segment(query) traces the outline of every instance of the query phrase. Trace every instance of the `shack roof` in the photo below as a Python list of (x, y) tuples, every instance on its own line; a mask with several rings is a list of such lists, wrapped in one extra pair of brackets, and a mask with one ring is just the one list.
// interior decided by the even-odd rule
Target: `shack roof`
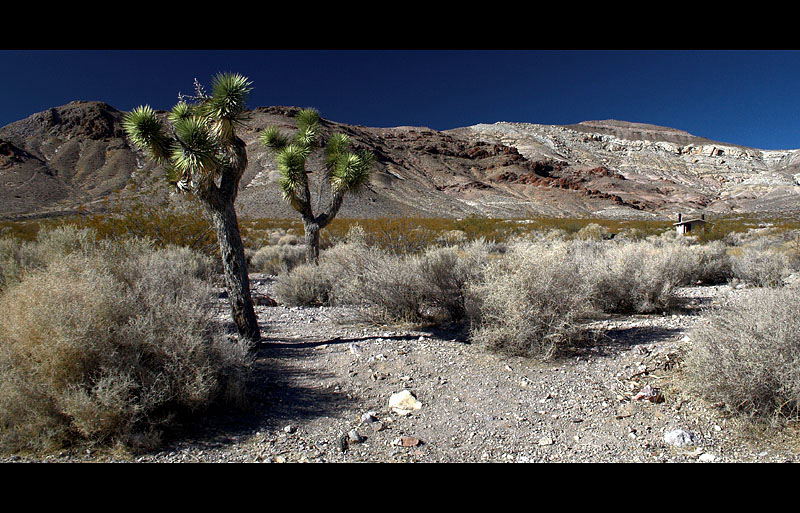
[(673, 223), (673, 226), (675, 226), (693, 223), (706, 223), (707, 221), (701, 218), (694, 218), (690, 219), (686, 219), (679, 222)]

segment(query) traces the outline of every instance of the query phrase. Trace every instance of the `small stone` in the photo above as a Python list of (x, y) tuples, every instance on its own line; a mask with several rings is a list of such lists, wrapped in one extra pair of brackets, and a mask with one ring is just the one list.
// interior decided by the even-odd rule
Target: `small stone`
[(419, 445), (422, 443), (420, 439), (415, 437), (406, 436), (402, 436), (394, 441), (393, 444), (394, 445), (405, 447), (414, 447)]
[(548, 437), (542, 437), (538, 442), (539, 447), (540, 446), (547, 446), (552, 445), (554, 444), (554, 440), (552, 438)]
[(395, 393), (390, 397), (389, 406), (393, 411), (399, 415), (404, 416), (410, 414), (413, 410), (418, 410), (422, 408), (422, 403), (417, 400), (409, 390), (404, 390), (401, 392)]
[(348, 448), (348, 436), (343, 433), (338, 437), (337, 441), (337, 445), (340, 452), (346, 452)]
[(688, 431), (680, 429), (665, 432), (664, 438), (667, 443), (679, 447), (687, 446), (696, 444), (696, 439), (694, 434)]
[(361, 415), (361, 422), (366, 424), (371, 423), (373, 423), (377, 421), (377, 413), (374, 411), (370, 411)]
[(288, 425), (283, 428), (283, 431), (288, 434), (294, 433), (296, 430), (296, 428), (295, 427), (291, 425)]
[(367, 439), (363, 436), (358, 433), (355, 429), (351, 429), (348, 433), (347, 436), (349, 442), (357, 443), (361, 443)]
[(700, 455), (698, 459), (702, 462), (712, 462), (716, 460), (716, 458), (714, 454), (710, 453), (703, 453), (705, 454)]

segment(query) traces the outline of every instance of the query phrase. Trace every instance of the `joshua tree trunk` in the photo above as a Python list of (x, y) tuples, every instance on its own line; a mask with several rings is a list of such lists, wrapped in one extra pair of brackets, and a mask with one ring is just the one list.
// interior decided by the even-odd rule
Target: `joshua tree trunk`
[(260, 332), (249, 287), (249, 276), (234, 203), (238, 193), (239, 180), (248, 163), (244, 143), (236, 136), (229, 151), (229, 164), (221, 176), (219, 187), (212, 183), (198, 195), (206, 205), (211, 215), (219, 244), (227, 291), (232, 311), (232, 315), (240, 337), (254, 343), (260, 341)]
[[(315, 217), (308, 207), (304, 208), (303, 219), (306, 249), (306, 263), (311, 263), (318, 264), (319, 258), (319, 243), (320, 230), (326, 227), (335, 217), (342, 205), (344, 195), (341, 191), (332, 194), (330, 202), (327, 209), (322, 213)], [(310, 205), (310, 196), (304, 205)]]
[(305, 218), (303, 219), (306, 250), (306, 262), (310, 264), (311, 263), (318, 264), (319, 256), (319, 236), (321, 227), (315, 219)]
[(237, 327), (239, 335), (250, 342), (258, 342), (260, 338), (260, 331), (255, 313), (249, 286), (249, 279), (244, 252), (237, 219), (232, 202), (222, 205), (220, 209), (213, 206), (209, 208), (218, 239), (228, 295), (232, 311), (232, 316)]

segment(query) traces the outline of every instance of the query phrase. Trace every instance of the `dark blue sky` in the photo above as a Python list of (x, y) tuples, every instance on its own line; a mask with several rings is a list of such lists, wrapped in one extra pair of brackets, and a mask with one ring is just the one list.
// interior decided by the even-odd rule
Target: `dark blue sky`
[(248, 106), (287, 105), (317, 108), (325, 119), (376, 127), (411, 125), (441, 130), (474, 124), (510, 121), (549, 124), (571, 124), (586, 120), (614, 119), (668, 126), (710, 139), (764, 149), (800, 149), (800, 51), (660, 50), (589, 51), (569, 50), (401, 50), (175, 50), (0, 50), (0, 67), (6, 76), (0, 83), (0, 126), (73, 100), (102, 100), (123, 111), (144, 103), (166, 110), (176, 103), (178, 92), (192, 93), (195, 76), (207, 87), (213, 74), (223, 71), (239, 72), (254, 81)]

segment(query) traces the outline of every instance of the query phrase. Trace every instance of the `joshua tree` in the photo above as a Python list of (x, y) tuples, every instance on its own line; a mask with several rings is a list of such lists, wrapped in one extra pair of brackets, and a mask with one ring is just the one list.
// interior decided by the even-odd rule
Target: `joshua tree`
[(246, 117), (246, 98), (251, 88), (248, 79), (238, 74), (218, 74), (213, 78), (211, 95), (206, 95), (202, 87), (195, 81), (197, 95), (192, 97), (179, 95), (179, 101), (168, 114), (169, 130), (149, 105), (139, 106), (123, 118), (124, 130), (135, 145), (148, 151), (153, 160), (164, 167), (169, 181), (179, 192), (192, 194), (201, 200), (212, 219), (220, 249), (228, 295), (239, 336), (252, 344), (261, 339), (249, 286), (249, 278), (234, 203), (237, 196), (240, 179), (247, 165), (247, 157), (244, 143), (234, 132)]
[(305, 232), (306, 258), (307, 263), (318, 263), (320, 230), (330, 223), (339, 211), (346, 193), (358, 193), (369, 180), (371, 169), (375, 160), (374, 156), (370, 151), (350, 152), (351, 140), (346, 134), (336, 133), (330, 136), (324, 146), (325, 163), (324, 168), (324, 178), (328, 181), (330, 188), (330, 196), (327, 207), (316, 216), (313, 212), (306, 163), (313, 150), (323, 146), (319, 140), (320, 116), (315, 109), (303, 109), (296, 116), (297, 131), (292, 138), (283, 134), (274, 126), (267, 127), (260, 133), (260, 141), (267, 148), (273, 150), (280, 175), (279, 184), (284, 198), (302, 217)]

